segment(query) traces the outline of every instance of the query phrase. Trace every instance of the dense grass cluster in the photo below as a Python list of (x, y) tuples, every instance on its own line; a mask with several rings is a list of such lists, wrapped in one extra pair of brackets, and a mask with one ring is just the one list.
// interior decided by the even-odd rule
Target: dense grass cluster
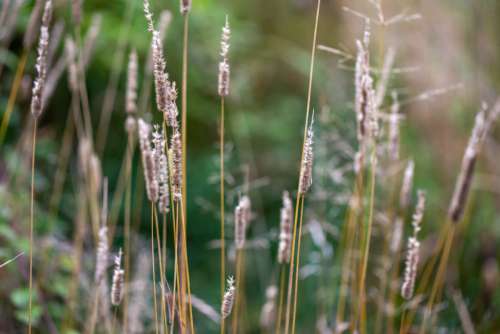
[[(480, 291), (494, 302), (483, 302), (484, 296), (460, 293), (456, 267), (465, 251), (462, 244), (470, 224), (475, 174), (500, 112), (500, 101), (479, 106), (459, 170), (449, 172), (457, 176), (448, 211), (442, 210), (429, 229), (426, 211), (435, 196), (414, 178), (418, 154), (401, 150), (406, 108), (410, 103), (448, 95), (449, 89), (430, 90), (413, 98), (391, 83), (395, 73), (405, 72), (396, 65), (396, 49), (384, 45), (383, 32), (420, 20), (420, 15), (404, 11), (387, 18), (380, 0), (368, 0), (369, 14), (345, 7), (344, 11), (357, 19), (363, 33), (353, 42), (355, 52), (318, 44), (318, 28), (324, 4), (316, 0), (310, 26), (311, 40), (302, 128), (299, 147), (288, 148), (301, 154), (292, 169), (296, 189), (280, 189), (270, 180), (272, 193), (283, 194), (274, 200), (277, 219), (269, 230), (258, 225), (260, 204), (255, 200), (258, 181), (247, 167), (234, 181), (233, 148), (226, 139), (226, 115), (238, 107), (231, 99), (233, 85), (232, 43), (243, 43), (228, 14), (221, 25), (220, 46), (213, 44), (214, 55), (218, 51), (218, 66), (213, 68), (215, 81), (208, 81), (221, 109), (206, 111), (219, 123), (212, 131), (219, 144), (214, 170), (219, 196), (211, 217), (204, 221), (192, 219), (190, 192), (197, 186), (189, 174), (199, 166), (188, 166), (189, 103), (196, 100), (189, 90), (190, 55), (190, 17), (197, 4), (182, 0), (176, 15), (166, 11), (158, 15), (148, 0), (143, 0), (140, 24), (134, 26), (149, 45), (146, 53), (138, 52), (139, 46), (118, 42), (116, 65), (111, 71), (100, 114), (92, 110), (87, 69), (100, 34), (100, 19), (94, 16), (85, 30), (82, 25), (82, 1), (72, 1), (70, 5), (50, 0), (35, 1), (24, 34), (24, 42), (1, 121), (0, 140), (3, 155), (12, 115), (19, 112), (26, 125), (20, 136), (14, 136), (30, 175), (8, 172), (3, 183), (1, 210), (18, 212), (20, 219), (4, 218), (8, 226), (19, 222), (28, 244), (0, 265), (0, 281), (7, 269), (18, 265), (25, 294), (11, 294), (11, 301), (0, 301), (1, 308), (19, 307), (3, 332), (96, 333), (247, 333), (254, 332), (294, 334), (313, 330), (319, 333), (435, 333), (441, 330), (492, 333), (500, 328), (495, 295), (499, 280), (498, 265), (495, 260), (482, 270), (486, 287)], [(68, 111), (48, 193), (39, 191), (39, 126), (56, 86), (63, 86), (71, 98), (68, 104), (51, 101), (51, 105)], [(337, 63), (353, 77), (347, 88), (353, 97), (344, 126), (338, 124), (321, 95), (314, 92), (318, 52), (340, 59)], [(216, 269), (206, 275), (218, 275), (216, 291), (202, 291), (194, 282), (203, 282), (193, 260), (194, 246), (189, 236), (203, 223), (219, 236), (211, 245), (217, 249), (218, 261), (209, 264)], [(170, 21), (182, 20), (182, 31), (174, 37), (182, 46), (181, 69), (174, 69), (168, 58), (175, 51), (164, 46)], [(106, 146), (112, 143), (125, 147), (117, 177), (106, 174)], [(32, 73), (30, 109), (15, 108), (25, 71)], [(4, 1), (0, 10), (0, 22), (7, 27), (9, 11), (16, 14), (21, 1)], [(111, 114), (123, 94), (122, 132), (113, 131)], [(55, 230), (52, 222), (66, 221), (73, 223), (53, 239), (40, 236), (42, 223), (50, 234)], [(0, 241), (15, 243), (16, 235), (0, 224)], [(259, 268), (260, 247), (272, 250), (268, 264)], [(65, 28), (57, 16), (65, 10), (71, 11), (70, 26)], [(70, 218), (64, 214), (63, 194), (72, 198)], [(18, 187), (31, 190), (18, 202), (13, 193)], [(29, 53), (37, 53), (33, 70), (26, 66)], [(126, 81), (121, 85), (118, 73), (126, 71)], [(470, 305), (486, 315), (480, 316), (469, 311)], [(10, 30), (2, 28), (0, 36), (4, 41)], [(252, 282), (261, 269), (260, 284)], [(55, 284), (49, 285), (53, 270)], [(119, 41), (128, 39), (125, 31)]]

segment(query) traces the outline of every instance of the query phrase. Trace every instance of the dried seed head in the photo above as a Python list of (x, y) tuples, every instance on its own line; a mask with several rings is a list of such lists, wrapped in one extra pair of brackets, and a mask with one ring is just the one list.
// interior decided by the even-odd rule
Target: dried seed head
[(227, 96), (229, 93), (230, 69), (230, 66), (228, 60), (228, 54), (230, 43), (229, 45), (230, 33), (230, 29), (228, 19), (226, 15), (226, 21), (225, 25), (222, 29), (221, 42), (221, 50), (220, 54), (222, 58), (221, 62), (219, 64), (218, 88), (219, 96)]
[(403, 235), (403, 220), (399, 217), (395, 220), (394, 227), (392, 233), (390, 247), (390, 249), (391, 253), (395, 254), (395, 253), (399, 252)]
[(154, 149), (155, 163), (157, 170), (156, 174), (158, 179), (157, 181), (159, 189), (159, 193), (158, 206), (160, 213), (167, 213), (169, 210), (169, 203), (170, 199), (169, 194), (169, 184), (167, 166), (167, 157), (165, 151), (165, 139), (163, 130), (160, 131), (158, 126), (155, 126), (155, 130), (153, 133), (153, 139)]
[(24, 48), (28, 50), (32, 48), (32, 47), (35, 42), (37, 34), (39, 20), (42, 13), (43, 5), (44, 0), (37, 0), (32, 10), (26, 30), (24, 37), (23, 44)]
[(36, 119), (41, 115), (43, 107), (43, 92), (45, 84), (47, 69), (47, 58), (49, 38), (49, 31), (48, 27), (50, 23), (52, 8), (52, 4), (51, 0), (48, 0), (45, 4), (44, 13), (42, 19), (42, 24), (40, 30), (40, 34), (38, 50), (38, 55), (36, 61), (37, 76), (33, 84), (32, 94), (31, 109), (32, 114)]
[(182, 15), (185, 15), (190, 11), (191, 7), (191, 0), (180, 0), (180, 11)]
[(414, 237), (410, 237), (408, 240), (408, 245), (407, 256), (405, 266), (404, 278), (403, 283), (401, 289), (401, 293), (402, 297), (408, 300), (412, 298), (414, 289), (419, 259), (419, 252), (420, 244), (418, 240)]
[(150, 131), (150, 126), (145, 122), (141, 118), (138, 121), (139, 144), (141, 152), (145, 180), (146, 188), (148, 199), (154, 203), (158, 200), (158, 186), (156, 172), (157, 171), (149, 137)]
[(421, 223), (423, 218), (425, 207), (425, 202), (426, 198), (425, 196), (425, 192), (421, 190), (418, 190), (417, 195), (418, 196), (418, 200), (416, 208), (412, 218), (412, 224), (414, 231), (414, 236), (416, 237), (421, 228)]
[(72, 92), (77, 92), (78, 88), (78, 81), (76, 61), (76, 46), (74, 42), (71, 37), (67, 37), (65, 43), (66, 58), (68, 71), (68, 81)]
[(230, 68), (229, 64), (225, 58), (224, 60), (219, 63), (218, 85), (218, 92), (220, 96), (225, 96), (229, 95), (230, 70)]
[(314, 137), (313, 128), (313, 122), (311, 122), (308, 130), (306, 139), (304, 144), (302, 161), (301, 165), (299, 185), (299, 193), (303, 195), (307, 192), (312, 184), (312, 179), (313, 157), (313, 135)]
[(183, 177), (182, 164), (182, 149), (181, 134), (177, 128), (171, 138), (171, 145), (172, 167), (172, 188), (173, 196), (175, 201), (179, 201), (182, 196), (182, 181)]
[(137, 127), (137, 123), (135, 118), (132, 116), (127, 116), (125, 124), (125, 129), (128, 134), (131, 135), (135, 133)]
[(98, 243), (96, 255), (96, 260), (95, 281), (100, 282), (103, 278), (107, 268), (107, 264), (109, 253), (108, 238), (108, 234), (107, 236), (108, 231), (107, 226), (103, 224), (98, 233)]
[(129, 56), (128, 68), (127, 73), (127, 79), (126, 102), (126, 111), (128, 114), (132, 114), (136, 113), (137, 107), (137, 90), (138, 62), (136, 50), (132, 50)]
[(98, 157), (95, 153), (92, 153), (88, 162), (89, 164), (89, 176), (88, 174), (90, 184), (93, 191), (97, 192), (100, 190), (102, 182), (102, 172), (100, 159)]
[(152, 44), (151, 49), (152, 49), (153, 69), (156, 97), (156, 101), (158, 110), (162, 112), (167, 112), (167, 94), (166, 87), (168, 80), (168, 75), (165, 71), (166, 66), (161, 39), (160, 39), (158, 31), (153, 30)]
[(283, 191), (283, 202), (280, 214), (280, 231), (279, 238), (278, 259), (278, 263), (288, 263), (290, 259), (292, 232), (293, 206), (288, 191)]
[(246, 223), (245, 218), (244, 207), (243, 207), (240, 202), (236, 207), (234, 212), (235, 230), (234, 235), (236, 248), (239, 249), (243, 249), (245, 244), (246, 238)]
[(399, 123), (400, 119), (399, 112), (399, 104), (397, 94), (398, 93), (394, 92), (392, 94), (393, 103), (391, 107), (391, 112), (389, 122), (389, 146), (388, 144), (389, 157), (394, 161), (399, 160), (400, 133)]
[(235, 209), (234, 215), (235, 227), (235, 236), (234, 234), (236, 248), (239, 249), (245, 248), (244, 247), (246, 239), (246, 230), (250, 221), (251, 215), (251, 203), (249, 197), (245, 195), (240, 199), (238, 204)]
[(153, 16), (150, 9), (150, 5), (148, 0), (144, 0), (143, 4), (143, 8), (145, 16), (147, 21), (148, 27), (148, 31), (153, 32), (154, 30)]
[(233, 306), (235, 294), (235, 290), (234, 281), (233, 277), (230, 276), (227, 280), (227, 284), (228, 286), (223, 299), (221, 307), (221, 315), (223, 319), (227, 318), (230, 314)]
[(476, 116), (474, 127), (465, 152), (463, 158), (460, 172), (455, 187), (449, 210), (448, 215), (452, 222), (457, 223), (460, 221), (463, 215), (472, 183), (473, 176), (478, 154), (479, 152), (480, 146), (485, 136), (487, 126), (485, 116), (485, 110), (481, 110)]
[(115, 258), (115, 265), (113, 275), (112, 285), (111, 292), (111, 301), (112, 305), (117, 306), (120, 304), (123, 297), (124, 279), (124, 271), (121, 267), (122, 249), (121, 251), (121, 247), (118, 254)]
[(88, 169), (89, 163), (91, 156), (93, 153), (92, 146), (90, 142), (87, 138), (83, 137), (79, 142), (79, 146), (78, 150), (79, 156), (79, 164), (82, 175), (87, 176), (88, 174)]
[(274, 285), (270, 285), (266, 290), (266, 302), (263, 307), (261, 311), (260, 322), (261, 328), (267, 331), (272, 328), (275, 322), (277, 313), (276, 306), (276, 299), (278, 291), (277, 287)]
[(410, 201), (413, 182), (414, 168), (414, 164), (413, 160), (410, 160), (407, 165), (405, 170), (401, 188), (400, 197), (400, 205), (403, 209), (408, 207)]

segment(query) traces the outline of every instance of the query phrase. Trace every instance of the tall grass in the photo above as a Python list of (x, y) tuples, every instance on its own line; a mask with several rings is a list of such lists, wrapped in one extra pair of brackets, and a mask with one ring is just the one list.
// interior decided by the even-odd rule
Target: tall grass
[[(167, 60), (176, 49), (164, 46), (164, 32), (171, 16), (156, 26), (149, 0), (144, 0), (141, 35), (151, 44), (145, 56), (129, 37), (135, 5), (129, 1), (107, 85), (97, 127), (92, 123), (93, 97), (87, 88), (86, 71), (91, 55), (87, 38), (81, 39), (82, 9), (77, 1), (72, 3), (74, 39), (67, 36), (64, 49), (70, 99), (49, 204), (51, 215), (60, 219), (74, 219), (73, 240), (51, 251), (70, 250), (69, 280), (62, 299), (68, 306), (60, 317), (62, 331), (82, 330), (86, 333), (119, 332), (191, 333), (212, 331), (240, 333), (257, 331), (291, 334), (313, 331), (310, 316), (317, 317), (316, 329), (322, 333), (431, 333), (447, 323), (441, 321), (439, 307), (450, 284), (448, 263), (458, 257), (456, 250), (465, 231), (468, 204), (480, 155), (500, 111), (500, 101), (491, 108), (482, 105), (467, 144), (447, 215), (438, 224), (426, 224), (431, 219), (424, 219), (425, 194), (429, 195), (428, 206), (436, 208), (431, 191), (418, 191), (416, 205), (413, 209), (415, 163), (403, 155), (399, 145), (405, 129), (401, 126), (405, 105), (447, 92), (437, 90), (400, 100), (398, 89), (391, 91), (396, 59), (394, 48), (384, 49), (386, 31), (396, 24), (412, 22), (418, 17), (404, 12), (387, 19), (380, 0), (367, 1), (372, 14), (344, 7), (346, 15), (355, 17), (363, 33), (355, 42), (356, 53), (319, 45), (320, 17), (328, 14), (319, 0), (314, 3), (312, 43), (309, 58), (298, 184), (295, 194), (284, 191), (279, 220), (270, 231), (263, 228), (257, 181), (247, 169), (242, 188), (234, 186), (240, 175), (234, 176), (233, 157), (226, 150), (227, 107), (241, 102), (239, 94), (230, 95), (230, 79), (240, 68), (230, 70), (229, 51), (230, 29), (228, 15), (222, 29), (216, 100), (220, 110), (212, 135), (218, 139), (218, 205), (214, 205), (218, 224), (211, 220), (197, 221), (187, 205), (195, 191), (188, 191), (188, 102), (197, 98), (189, 91), (188, 79), (194, 65), (190, 61), (190, 15), (198, 9), (187, 0), (180, 0), (180, 16), (182, 32), (175, 37), (182, 43), (180, 72)], [(38, 265), (34, 251), (45, 244), (37, 240), (36, 165), (37, 132), (48, 96), (43, 94), (49, 67), (47, 60), (52, 1), (37, 2), (32, 17), (42, 16), (31, 102), (30, 135), (29, 263), (26, 331), (44, 331), (46, 324), (34, 322), (35, 296), (45, 319), (52, 319), (43, 295), (50, 293), (36, 284), (50, 279), (52, 257), (46, 253)], [(335, 137), (346, 156), (345, 174), (341, 178), (347, 190), (338, 212), (345, 218), (329, 222), (317, 208), (318, 203), (337, 209), (335, 198), (343, 189), (331, 189), (322, 182), (315, 183), (318, 172), (336, 179), (340, 169), (321, 161), (335, 149), (323, 140), (337, 129), (324, 128), (324, 110), (315, 115), (316, 95), (324, 106), (323, 85), (315, 81), (317, 48), (342, 58), (339, 64), (353, 71), (354, 113), (349, 115), (349, 139)], [(195, 261), (189, 236), (205, 223), (220, 235), (218, 292), (206, 291), (197, 286), (206, 278), (190, 279)], [(29, 43), (21, 51), (0, 129), (0, 143), (2, 147), (29, 54)], [(127, 45), (131, 43), (124, 103), (124, 133), (108, 133), (117, 100)], [(108, 188), (105, 147), (111, 140), (124, 144), (117, 181)], [(473, 316), (458, 290), (452, 295), (465, 331), (474, 331)], [(76, 198), (76, 206), (64, 211), (63, 195), (69, 188), (68, 175)], [(270, 248), (276, 257), (263, 269), (259, 247)], [(382, 59), (373, 58), (370, 39), (376, 39), (378, 30)], [(259, 322), (249, 306), (256, 299), (263, 301)], [(197, 296), (217, 296), (215, 306), (205, 303)], [(323, 245), (334, 245), (335, 252), (326, 260)], [(173, 75), (178, 72), (181, 80), (179, 111), (177, 86)], [(422, 250), (432, 236), (436, 239), (429, 254)], [(244, 43), (235, 24), (233, 44)], [(154, 84), (155, 112), (150, 112), (151, 88)], [(402, 246), (410, 220), (411, 228), (406, 249)], [(26, 38), (33, 39), (34, 18)], [(0, 264), (1, 270), (21, 255)], [(234, 206), (234, 214), (226, 214), (226, 206)], [(148, 301), (145, 306), (138, 302), (138, 295)], [(115, 190), (108, 205), (109, 189)], [(310, 296), (312, 284), (318, 295)], [(235, 233), (225, 233), (229, 224)], [(112, 273), (109, 261), (115, 257)], [(254, 288), (266, 286), (266, 292)], [(55, 228), (51, 222), (49, 233)]]

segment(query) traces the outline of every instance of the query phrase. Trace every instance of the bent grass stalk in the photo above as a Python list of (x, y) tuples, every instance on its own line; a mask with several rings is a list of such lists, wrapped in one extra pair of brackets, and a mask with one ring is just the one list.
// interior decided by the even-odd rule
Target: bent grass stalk
[(284, 300), (284, 296), (285, 276), (286, 264), (281, 264), (280, 273), (280, 281), (279, 298), (279, 302), (278, 311), (276, 319), (276, 329), (275, 333), (278, 334), (280, 333), (282, 318), (283, 304)]
[[(223, 300), (225, 291), (225, 224), (225, 213), (224, 178), (224, 96), (221, 96), (221, 107), (220, 130), (220, 196), (220, 237), (221, 243), (220, 248), (220, 279), (221, 297), (221, 301)], [(225, 327), (225, 320), (223, 317), (221, 320), (221, 334), (224, 333)]]
[(376, 145), (374, 142), (374, 147), (372, 148), (371, 167), (370, 192), (369, 209), (367, 226), (366, 237), (366, 243), (362, 263), (362, 268), (360, 278), (359, 288), (361, 297), (359, 301), (360, 303), (360, 328), (361, 333), (365, 333), (366, 311), (366, 289), (365, 285), (368, 259), (370, 248), (372, 227), (373, 223), (374, 205), (375, 182), (377, 161), (376, 160)]
[[(304, 157), (304, 150), (309, 122), (309, 118), (312, 92), (312, 83), (314, 71), (314, 65), (316, 49), (318, 25), (319, 19), (321, 0), (318, 0), (314, 26), (313, 40), (311, 54), (311, 60), (309, 74), (307, 98), (306, 111), (306, 117), (304, 127), (303, 139), (301, 157), (301, 164)], [(293, 269), (295, 254), (295, 247), (299, 201), (301, 196), (298, 190), (295, 213), (292, 241), (290, 265), (289, 280), (287, 296), (286, 318), (285, 329), (285, 333), (288, 334), (289, 327), (292, 287)], [(299, 186), (297, 188), (299, 191)]]
[(303, 216), (304, 204), (305, 196), (302, 196), (300, 206), (299, 226), (298, 233), (297, 258), (296, 262), (295, 275), (295, 283), (294, 281), (295, 286), (294, 299), (293, 305), (292, 328), (292, 334), (296, 333), (295, 332), (295, 326), (297, 306), (298, 290), (298, 281), (300, 265), (300, 260), (301, 240), (303, 221)]
[(438, 271), (436, 277), (434, 281), (429, 299), (424, 312), (424, 318), (421, 325), (419, 332), (421, 334), (425, 333), (426, 325), (429, 317), (432, 311), (432, 308), (435, 302), (437, 302), (436, 297), (439, 291), (444, 283), (445, 279), (445, 271), (447, 266), (450, 253), (453, 242), (456, 225), (452, 224), (449, 232), (447, 235), (444, 247), (439, 264)]
[(154, 241), (154, 204), (155, 203), (151, 202), (151, 253), (152, 269), (153, 289), (154, 311), (153, 309), (154, 315), (155, 329), (155, 333), (157, 334), (159, 333), (158, 328), (158, 316), (157, 311), (158, 313), (157, 302), (156, 280), (155, 275), (156, 277), (155, 268), (155, 264)]
[(36, 146), (37, 124), (37, 117), (35, 117), (33, 122), (32, 145), (31, 173), (31, 185), (30, 208), (30, 214), (29, 237), (29, 292), (28, 315), (28, 333), (31, 334), (32, 326), (32, 297), (33, 289), (32, 291), (33, 279), (33, 244), (34, 214), (34, 201), (35, 183), (34, 185), (35, 177), (35, 154)]
[(241, 300), (240, 301), (240, 296), (242, 289), (241, 285), (242, 277), (242, 265), (244, 253), (244, 249), (237, 249), (236, 260), (236, 279), (235, 283), (236, 289), (235, 303), (233, 312), (232, 331), (233, 334), (237, 334), (238, 332), (239, 309)]

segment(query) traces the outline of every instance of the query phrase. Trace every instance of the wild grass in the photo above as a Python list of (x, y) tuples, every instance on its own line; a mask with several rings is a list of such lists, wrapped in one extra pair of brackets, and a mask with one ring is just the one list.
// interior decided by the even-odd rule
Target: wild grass
[[(58, 41), (49, 53), (52, 6), (56, 6), (53, 21), (59, 21), (64, 5), (47, 1), (37, 1), (15, 69), (10, 70), (11, 84), (0, 127), (0, 146), (29, 152), (29, 166), (7, 178), (7, 202), (15, 209), (15, 187), (29, 187), (29, 199), (23, 198), (27, 234), (28, 260), (20, 250), (0, 261), (0, 274), (17, 265), (25, 276), (16, 285), (25, 287), (27, 299), (25, 305), (13, 297), (5, 304), (18, 302), (27, 309), (25, 320), (18, 314), (14, 326), (18, 332), (155, 333), (255, 332), (292, 334), (313, 331), (324, 333), (432, 333), (443, 327), (458, 328), (443, 316), (442, 307), (470, 334), (485, 321), (474, 307), (474, 295), (465, 295), (451, 275), (457, 273), (456, 267), (471, 220), (469, 199), (477, 189), (474, 179), (489, 143), (500, 108), (500, 99), (492, 106), (481, 105), (464, 154), (458, 175), (447, 213), (441, 212), (431, 191), (414, 191), (426, 183), (418, 170), (419, 158), (401, 148), (412, 104), (450, 93), (450, 89), (432, 89), (413, 98), (409, 89), (399, 88), (399, 56), (386, 37), (398, 24), (409, 24), (421, 16), (405, 12), (388, 18), (380, 0), (367, 0), (367, 9), (344, 8), (344, 12), (362, 32), (351, 45), (357, 51), (320, 45), (321, 23), (329, 14), (321, 0), (317, 0), (308, 15), (311, 49), (303, 54), (305, 101), (299, 127), (290, 132), (303, 134), (287, 152), (297, 151), (299, 167), (295, 192), (285, 192), (273, 178), (258, 180), (259, 168), (247, 168), (240, 174), (232, 151), (242, 150), (232, 142), (240, 133), (234, 114), (244, 107), (238, 61), (238, 45), (246, 42), (239, 34), (243, 28), (227, 14), (221, 33), (218, 66), (210, 70), (218, 82), (209, 82), (204, 75), (192, 74), (199, 60), (197, 38), (190, 28), (190, 19), (196, 19), (198, 6), (186, 0), (180, 1), (179, 14), (163, 13), (155, 23), (157, 5), (144, 0), (140, 21), (136, 19), (136, 6), (128, 0), (110, 71), (106, 76), (102, 105), (97, 106), (89, 82), (89, 64), (98, 29), (92, 24), (83, 40), (84, 12), (79, 1), (72, 2), (72, 17), (59, 63), (48, 59), (59, 55)], [(214, 161), (216, 203), (202, 202), (213, 215), (200, 221), (195, 209), (198, 178), (187, 173), (205, 166), (194, 165), (197, 150), (191, 148), (191, 120), (196, 119), (196, 91), (187, 80), (201, 78), (211, 88), (217, 111), (204, 111), (209, 122), (219, 119), (211, 134), (193, 133), (218, 144)], [(37, 139), (53, 119), (42, 120), (43, 110), (66, 109), (61, 139), (54, 151), (54, 172), (47, 191), (37, 190), (37, 175), (47, 172), (37, 164)], [(347, 88), (354, 101), (330, 101), (325, 79), (324, 65), (315, 51), (326, 51), (355, 82)], [(34, 75), (30, 115), (17, 141), (9, 127), (26, 71)], [(191, 240), (198, 230), (215, 232), (216, 262), (211, 253), (197, 254), (198, 246)], [(123, 148), (116, 172), (109, 169), (107, 148), (117, 144)], [(279, 202), (277, 193), (282, 194), (281, 209), (272, 207), (277, 218), (268, 229), (263, 208)], [(36, 41), (33, 25), (40, 33), (35, 68), (30, 67), (30, 40)], [(58, 99), (48, 102), (56, 86), (68, 90), (68, 106)], [(38, 207), (48, 207), (48, 237), (36, 233), (47, 218)], [(275, 201), (263, 204), (259, 188), (263, 183)], [(52, 273), (62, 273), (66, 280), (51, 290)], [(200, 276), (200, 269), (213, 265), (216, 279)], [(164, 39), (169, 20), (179, 20), (170, 39)], [(329, 104), (347, 104), (345, 115), (329, 109)], [(148, 49), (130, 36), (137, 28)], [(112, 132), (114, 119), (120, 119), (121, 133)], [(180, 65), (177, 70), (170, 57), (178, 53)], [(484, 279), (496, 283), (495, 268)], [(64, 309), (54, 311), (54, 301), (63, 301)], [(445, 302), (452, 299), (457, 310), (451, 310)], [(67, 71), (66, 87), (58, 78)], [(429, 207), (439, 219), (431, 223)], [(54, 88), (45, 88), (52, 74)], [(179, 49), (171, 48), (172, 39), (178, 41)], [(65, 222), (63, 233), (53, 233)], [(379, 41), (376, 53), (370, 41)], [(10, 235), (1, 229), (0, 240)], [(266, 115), (271, 129), (273, 114)], [(126, 71), (126, 83), (119, 80)], [(180, 93), (174, 78), (180, 79)], [(219, 49), (213, 42), (213, 55)]]

